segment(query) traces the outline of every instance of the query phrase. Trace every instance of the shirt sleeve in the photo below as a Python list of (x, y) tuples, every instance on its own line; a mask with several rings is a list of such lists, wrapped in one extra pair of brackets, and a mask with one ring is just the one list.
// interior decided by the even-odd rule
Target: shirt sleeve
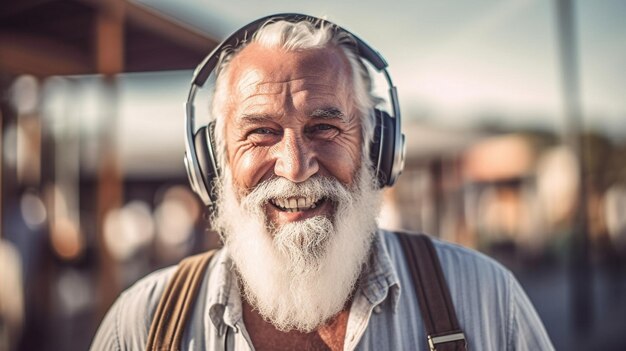
[(121, 300), (119, 298), (109, 310), (102, 321), (92, 342), (90, 349), (92, 351), (111, 350), (120, 351), (121, 349), (119, 339), (118, 324)]
[(509, 331), (508, 329), (509, 340), (507, 350), (523, 351), (528, 350), (555, 350), (541, 320), (529, 299), (516, 279), (511, 274), (510, 281), (510, 296), (511, 298), (509, 320)]
[(143, 350), (147, 340), (149, 329), (154, 313), (164, 289), (176, 267), (172, 267), (155, 272), (142, 279), (121, 294), (105, 316), (92, 342), (90, 350), (94, 351), (107, 350), (114, 350), (118, 351), (127, 350)]

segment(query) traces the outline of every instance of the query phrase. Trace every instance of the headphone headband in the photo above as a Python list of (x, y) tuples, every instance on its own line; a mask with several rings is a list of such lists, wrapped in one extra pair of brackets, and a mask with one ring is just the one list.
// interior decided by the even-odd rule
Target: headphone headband
[(281, 13), (260, 18), (246, 25), (235, 32), (223, 41), (210, 53), (205, 58), (197, 67), (194, 73), (192, 83), (200, 87), (204, 85), (217, 65), (220, 57), (219, 53), (227, 47), (235, 47), (239, 45), (243, 36), (244, 40), (248, 34), (252, 35), (262, 26), (271, 20), (284, 20), (290, 22), (296, 22), (307, 21), (315, 24), (318, 28), (323, 25), (328, 25), (335, 29), (339, 29), (348, 33), (354, 38), (358, 54), (367, 61), (380, 72), (385, 69), (388, 65), (382, 56), (375, 50), (355, 35), (339, 26), (327, 20), (315, 17), (297, 13)]

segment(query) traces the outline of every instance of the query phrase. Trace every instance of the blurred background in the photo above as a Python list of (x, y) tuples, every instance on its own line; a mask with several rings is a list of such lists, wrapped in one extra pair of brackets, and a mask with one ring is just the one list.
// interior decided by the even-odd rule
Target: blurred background
[[(296, 2), (284, 0), (246, 1), (190, 0), (24, 0), (0, 2), (0, 193), (0, 350), (86, 350), (102, 317), (119, 293), (148, 272), (175, 263), (186, 255), (219, 245), (215, 234), (207, 230), (206, 212), (189, 189), (183, 164), (183, 110), (192, 70), (219, 41), (241, 26), (268, 13), (302, 12), (327, 18), (358, 34), (386, 57), (400, 96), (408, 153), (405, 171), (396, 187), (387, 190), (380, 220), (382, 227), (420, 231), (479, 250), (497, 259), (516, 274), (538, 311), (557, 350), (623, 350), (626, 345), (626, 74), (626, 2), (619, 0), (590, 1), (558, 0), (372, 1), (334, 1)], [(207, 116), (206, 91), (197, 106), (199, 115)], [(382, 83), (380, 96), (387, 97)]]

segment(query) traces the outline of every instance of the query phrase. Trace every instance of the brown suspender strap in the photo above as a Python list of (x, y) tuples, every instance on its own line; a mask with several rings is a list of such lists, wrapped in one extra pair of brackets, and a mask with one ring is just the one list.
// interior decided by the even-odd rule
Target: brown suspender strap
[(430, 350), (445, 351), (458, 351), (467, 350), (465, 336), (460, 328), (441, 266), (432, 241), (428, 236), (421, 234), (396, 233), (402, 245), (412, 278), (418, 299), (420, 310), (426, 331)]
[(191, 310), (193, 306), (207, 267), (209, 262), (215, 251), (213, 250), (205, 253), (189, 257), (181, 261), (174, 275), (170, 280), (165, 290), (162, 295), (154, 315), (151, 325), (146, 346), (146, 351), (161, 351), (180, 350), (180, 345), (187, 320), (191, 314)]

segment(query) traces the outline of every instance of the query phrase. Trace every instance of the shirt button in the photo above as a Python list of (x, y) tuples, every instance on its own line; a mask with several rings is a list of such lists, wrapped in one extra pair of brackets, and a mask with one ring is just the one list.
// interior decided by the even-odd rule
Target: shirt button
[(382, 312), (382, 307), (381, 309), (380, 305), (378, 305), (374, 307), (374, 313), (379, 314)]

